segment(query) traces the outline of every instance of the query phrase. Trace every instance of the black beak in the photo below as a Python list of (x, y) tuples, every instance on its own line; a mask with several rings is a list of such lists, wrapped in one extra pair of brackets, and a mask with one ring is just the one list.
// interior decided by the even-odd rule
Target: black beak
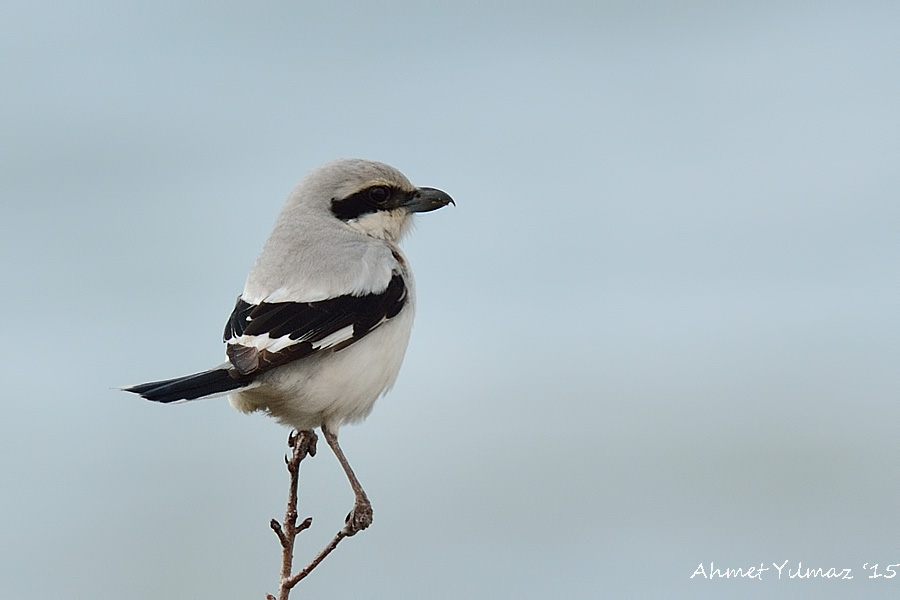
[(426, 187), (421, 187), (406, 200), (402, 204), (409, 212), (429, 212), (443, 207), (449, 204), (456, 205), (452, 198), (446, 193), (438, 189)]

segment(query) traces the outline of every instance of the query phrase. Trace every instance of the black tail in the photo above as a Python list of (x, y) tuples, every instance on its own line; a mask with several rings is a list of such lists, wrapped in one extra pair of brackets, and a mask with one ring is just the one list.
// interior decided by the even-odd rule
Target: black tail
[(155, 402), (168, 403), (180, 400), (191, 400), (221, 394), (247, 385), (248, 381), (238, 381), (231, 377), (227, 369), (221, 368), (173, 379), (140, 384), (122, 389), (129, 392), (137, 393), (144, 398)]

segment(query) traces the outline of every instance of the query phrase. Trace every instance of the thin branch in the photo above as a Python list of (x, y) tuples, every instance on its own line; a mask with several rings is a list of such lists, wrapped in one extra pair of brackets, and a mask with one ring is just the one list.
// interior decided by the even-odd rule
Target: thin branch
[(324, 560), (337, 546), (341, 540), (350, 535), (346, 527), (338, 532), (335, 536), (323, 550), (302, 570), (290, 577), (287, 583), (292, 588), (304, 578)]
[(287, 442), (291, 450), (291, 457), (284, 457), (290, 476), (290, 486), (287, 506), (283, 525), (275, 519), (271, 520), (270, 527), (277, 536), (282, 547), (282, 561), (280, 585), (278, 598), (267, 593), (266, 600), (289, 600), (289, 595), (292, 589), (315, 569), (337, 546), (345, 538), (354, 535), (356, 531), (349, 520), (322, 551), (303, 569), (292, 575), (293, 552), (297, 535), (311, 526), (313, 518), (309, 517), (297, 525), (298, 514), (297, 509), (300, 462), (307, 456), (315, 456), (317, 437), (313, 431), (292, 431)]
[[(290, 483), (288, 500), (283, 526), (275, 519), (271, 519), (270, 526), (277, 536), (282, 547), (282, 564), (278, 600), (288, 600), (290, 592), (297, 582), (291, 582), (293, 555), (295, 539), (298, 534), (312, 525), (312, 518), (308, 518), (298, 525), (297, 520), (298, 516), (297, 509), (300, 462), (307, 456), (315, 456), (317, 437), (313, 431), (305, 431), (299, 432), (295, 430), (289, 435), (288, 445), (291, 449), (290, 457), (285, 456), (285, 461), (290, 477)], [(273, 595), (267, 595), (267, 600), (277, 600)]]

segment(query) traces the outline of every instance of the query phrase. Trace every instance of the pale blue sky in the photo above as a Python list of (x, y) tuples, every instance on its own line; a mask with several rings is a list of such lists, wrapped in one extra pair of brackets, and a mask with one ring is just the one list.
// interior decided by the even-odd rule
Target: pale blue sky
[[(420, 308), (407, 360), (395, 389), (363, 425), (344, 429), (341, 442), (374, 503), (375, 525), (346, 543), (297, 590), (309, 598), (896, 597), (898, 582), (868, 579), (863, 563), (896, 563), (900, 394), (900, 231), (900, 4), (876, 3), (383, 2), (365, 5), (315, 1), (291, 3), (33, 3), (5, 6), (0, 17), (0, 278), (6, 327), (0, 437), (0, 598), (260, 598), (277, 588), (278, 546), (267, 520), (283, 515), (287, 479), (280, 459), (288, 431), (263, 417), (238, 415), (223, 399), (160, 407), (119, 392), (117, 386), (201, 370), (222, 360), (221, 329), (285, 197), (305, 172), (334, 157), (355, 156), (391, 162), (418, 183), (451, 192), (458, 206), (423, 216), (404, 248), (416, 270)], [(301, 511), (316, 522), (300, 539), (301, 556), (310, 556), (337, 530), (353, 499), (336, 462), (324, 447), (304, 468)], [(741, 568), (782, 561), (854, 569), (854, 581), (717, 581), (689, 580), (699, 562)]]

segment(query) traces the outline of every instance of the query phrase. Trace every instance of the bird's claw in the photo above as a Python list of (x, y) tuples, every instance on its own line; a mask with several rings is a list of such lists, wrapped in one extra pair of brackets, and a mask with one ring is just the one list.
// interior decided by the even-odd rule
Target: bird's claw
[(370, 503), (366, 502), (365, 503), (357, 502), (345, 519), (345, 531), (347, 536), (351, 536), (367, 528), (373, 522), (373, 511)]

